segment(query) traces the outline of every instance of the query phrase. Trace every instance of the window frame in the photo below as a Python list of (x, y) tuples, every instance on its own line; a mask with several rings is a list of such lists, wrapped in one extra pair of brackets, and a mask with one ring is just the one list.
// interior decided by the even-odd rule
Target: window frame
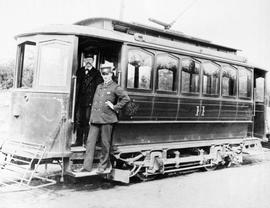
[[(126, 70), (125, 79), (125, 87), (127, 90), (133, 92), (131, 91), (137, 92), (135, 91), (144, 92), (153, 92), (154, 88), (153, 82), (154, 78), (154, 71), (155, 57), (155, 53), (151, 51), (144, 48), (132, 46), (129, 46), (127, 49), (126, 58), (126, 62), (125, 66)], [(151, 56), (152, 61), (150, 75), (150, 87), (149, 89), (137, 88), (132, 88), (128, 87), (128, 74), (129, 54), (130, 51), (140, 51), (147, 54)]]
[[(221, 97), (226, 98), (232, 99), (236, 99), (238, 95), (238, 68), (229, 64), (221, 64), (221, 78), (220, 76), (221, 82), (220, 80), (221, 84), (220, 82), (221, 86), (220, 93), (221, 93)], [(235, 82), (236, 80), (235, 95), (233, 96), (227, 95), (223, 95), (223, 74), (224, 70), (222, 69), (225, 67), (229, 67), (235, 70), (236, 74), (236, 78)]]
[[(221, 95), (221, 74), (222, 68), (221, 70), (221, 65), (211, 60), (207, 60), (203, 59), (201, 63), (201, 91), (202, 96), (208, 97), (212, 97), (219, 98)], [(218, 83), (217, 87), (218, 85), (218, 93), (216, 94), (206, 94), (203, 92), (204, 86), (203, 75), (204, 77), (204, 71), (203, 64), (205, 63), (211, 63), (212, 65), (216, 65), (219, 69), (219, 74)]]
[[(17, 55), (15, 75), (16, 79), (16, 85), (14, 86), (16, 89), (31, 90), (35, 88), (36, 76), (36, 53), (38, 45), (35, 41), (24, 40), (26, 41), (20, 42), (17, 46)], [(33, 70), (33, 78), (32, 87), (30, 88), (24, 88), (23, 89), (22, 84), (23, 68), (25, 59), (24, 60), (25, 54), (25, 45), (31, 45), (36, 47), (34, 50)]]
[[(202, 83), (201, 77), (202, 69), (201, 64), (202, 62), (192, 57), (184, 56), (180, 58), (179, 71), (180, 89), (180, 93), (181, 95), (194, 96), (198, 97), (201, 96), (201, 81)], [(199, 74), (198, 72), (199, 78), (198, 84), (199, 88), (199, 91), (197, 92), (184, 92), (182, 86), (182, 81), (183, 75), (182, 77), (183, 60), (193, 60), (194, 62), (199, 64)]]
[[(155, 64), (154, 68), (155, 74), (155, 92), (159, 93), (160, 94), (170, 94), (177, 95), (179, 90), (179, 74), (180, 58), (177, 56), (173, 55), (169, 53), (157, 51), (157, 53), (155, 55)], [(177, 62), (176, 67), (175, 76), (173, 78), (173, 89), (175, 89), (171, 91), (163, 90), (158, 89), (159, 79), (159, 75), (157, 67), (157, 62), (158, 56), (163, 56), (165, 55), (173, 59)]]
[[(253, 98), (253, 80), (254, 74), (253, 76), (254, 71), (250, 68), (243, 66), (237, 66), (238, 72), (238, 89), (237, 87), (238, 94), (238, 98), (244, 100), (252, 100)], [(250, 72), (251, 73), (250, 84), (250, 97), (246, 97), (240, 96), (240, 79), (239, 81), (240, 76), (240, 72), (241, 68), (245, 69), (245, 70)]]
[[(36, 88), (39, 90), (51, 90), (55, 91), (68, 92), (70, 87), (70, 83), (71, 81), (70, 79), (72, 60), (71, 52), (73, 51), (73, 44), (68, 43), (64, 40), (60, 39), (50, 39), (48, 40), (43, 40), (39, 42), (37, 50), (38, 50), (37, 59), (38, 65), (37, 63), (36, 71), (37, 69), (36, 78)], [(67, 46), (67, 51), (68, 49), (67, 56), (68, 60), (67, 61), (66, 77), (65, 81), (65, 85), (59, 86), (47, 85), (43, 85), (39, 84), (40, 79), (41, 67), (41, 47), (50, 45), (54, 45), (55, 44), (63, 45)]]
[[(254, 93), (254, 102), (265, 103), (266, 98), (265, 98), (267, 93), (265, 92), (267, 91), (266, 88), (266, 82), (267, 78), (264, 76), (259, 76), (257, 77), (255, 74), (254, 76), (254, 87), (253, 85)], [(259, 95), (263, 95), (259, 97), (262, 98), (262, 100), (258, 99), (258, 95), (257, 90), (258, 90), (258, 86), (259, 82), (258, 84), (257, 81), (259, 79), (263, 79), (262, 81), (263, 87), (261, 89), (264, 91), (262, 92), (264, 93), (260, 94)], [(256, 85), (256, 89), (255, 87)]]

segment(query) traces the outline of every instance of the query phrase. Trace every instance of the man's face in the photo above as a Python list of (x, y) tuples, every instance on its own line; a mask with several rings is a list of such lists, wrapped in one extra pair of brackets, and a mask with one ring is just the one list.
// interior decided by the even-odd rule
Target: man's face
[(105, 83), (110, 82), (108, 81), (112, 80), (112, 72), (107, 72), (109, 71), (105, 70), (101, 72), (102, 77)]
[(85, 63), (85, 67), (88, 68), (92, 66), (94, 61), (94, 59), (92, 58), (86, 58), (84, 59)]

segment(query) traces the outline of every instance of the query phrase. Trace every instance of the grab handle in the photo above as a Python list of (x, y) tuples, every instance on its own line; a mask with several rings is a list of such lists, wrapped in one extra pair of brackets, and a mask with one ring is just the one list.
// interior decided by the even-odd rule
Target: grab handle
[(72, 113), (71, 122), (74, 123), (74, 119), (75, 115), (73, 114), (75, 114), (75, 110), (76, 96), (77, 81), (77, 76), (73, 75), (72, 78), (73, 79), (74, 79), (73, 94), (72, 110)]

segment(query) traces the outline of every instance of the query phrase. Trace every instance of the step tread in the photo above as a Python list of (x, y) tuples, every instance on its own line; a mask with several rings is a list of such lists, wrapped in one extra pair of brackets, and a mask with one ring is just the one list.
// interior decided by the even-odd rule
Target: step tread
[[(83, 146), (75, 146), (77, 147), (72, 147), (71, 146), (70, 151), (74, 153), (81, 152), (85, 152), (86, 150), (87, 149)], [(97, 151), (101, 150), (102, 148), (98, 146), (96, 146), (95, 149)]]
[(107, 174), (111, 172), (111, 170), (108, 170), (110, 169), (104, 171), (104, 173), (100, 174), (97, 173), (97, 168), (93, 168), (90, 172), (81, 172), (69, 171), (65, 172), (68, 173), (66, 174), (72, 176), (76, 178), (89, 176), (102, 175)]
[(70, 151), (73, 152), (85, 152), (86, 150), (86, 148), (82, 146), (79, 146), (75, 147), (71, 147)]

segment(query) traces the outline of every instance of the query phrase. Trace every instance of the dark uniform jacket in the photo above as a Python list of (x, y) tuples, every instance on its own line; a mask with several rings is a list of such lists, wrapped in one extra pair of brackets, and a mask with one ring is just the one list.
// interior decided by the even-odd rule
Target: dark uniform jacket
[(103, 82), (103, 79), (99, 71), (93, 67), (86, 75), (85, 70), (85, 68), (83, 67), (79, 69), (76, 74), (77, 78), (77, 101), (76, 105), (79, 107), (82, 107), (91, 106), (96, 88), (98, 85), (99, 84)]
[[(114, 123), (118, 122), (118, 119), (117, 114), (121, 108), (123, 108), (130, 100), (130, 99), (126, 91), (125, 91), (117, 84), (113, 81), (111, 81), (106, 85), (103, 83), (99, 85), (97, 87), (93, 102), (90, 120), (90, 123), (101, 124), (107, 124)], [(114, 105), (114, 110), (105, 104), (106, 101), (111, 101)]]

